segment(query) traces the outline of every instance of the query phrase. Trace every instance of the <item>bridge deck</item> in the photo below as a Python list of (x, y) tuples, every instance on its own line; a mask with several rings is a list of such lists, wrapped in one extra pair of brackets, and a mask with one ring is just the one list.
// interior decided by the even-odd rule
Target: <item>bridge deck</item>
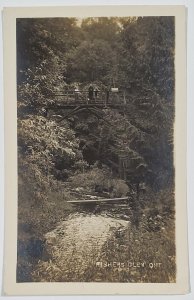
[(87, 103), (74, 102), (70, 103), (56, 104), (49, 105), (48, 104), (47, 109), (57, 110), (58, 109), (70, 109), (78, 107), (86, 108), (90, 108), (95, 107), (104, 109), (109, 108), (117, 109), (122, 108), (123, 108), (127, 105), (123, 104), (111, 103), (96, 103), (98, 102), (91, 103)]
[(113, 198), (97, 199), (89, 199), (79, 200), (75, 200), (67, 201), (67, 203), (79, 204), (92, 203), (108, 202), (111, 201), (119, 201), (128, 200), (128, 197), (123, 197), (121, 198)]

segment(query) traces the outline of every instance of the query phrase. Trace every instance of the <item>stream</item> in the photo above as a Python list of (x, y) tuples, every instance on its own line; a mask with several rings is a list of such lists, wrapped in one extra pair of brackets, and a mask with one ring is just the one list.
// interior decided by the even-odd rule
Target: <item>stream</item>
[[(97, 206), (93, 204), (82, 206), (84, 205), (77, 206), (77, 212), (70, 214), (66, 219), (59, 223), (55, 229), (45, 234), (47, 249), (51, 258), (47, 261), (39, 261), (37, 268), (34, 273), (34, 277), (40, 281), (103, 281), (107, 276), (107, 271), (111, 277), (115, 274), (115, 270), (119, 270), (122, 256), (118, 258), (117, 256), (127, 251), (129, 244), (129, 232), (131, 224), (130, 219), (130, 209), (127, 204), (103, 204)], [(113, 257), (117, 260), (113, 262)]]
[(32, 280), (38, 282), (125, 282), (174, 282), (175, 278), (175, 251), (173, 242), (173, 234), (169, 237), (169, 229), (173, 230), (173, 219), (171, 226), (167, 228), (160, 215), (147, 219), (145, 213), (141, 214), (141, 221), (138, 227), (136, 223), (136, 218), (134, 212), (127, 203), (116, 203), (112, 204), (98, 203), (98, 205), (91, 204), (81, 205), (76, 204), (75, 210), (63, 220), (58, 223), (54, 229), (46, 233), (44, 237), (46, 241), (46, 250), (48, 254), (46, 259), (40, 259), (36, 265), (32, 273)]

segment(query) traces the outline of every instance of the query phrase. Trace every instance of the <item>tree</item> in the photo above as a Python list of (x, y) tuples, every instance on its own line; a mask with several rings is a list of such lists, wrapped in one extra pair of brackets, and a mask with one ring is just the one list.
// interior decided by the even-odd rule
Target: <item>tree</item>
[(131, 22), (125, 23), (121, 36), (123, 41), (123, 56), (128, 59), (128, 64), (124, 65), (121, 63), (122, 68), (125, 67), (125, 74), (128, 79), (133, 89), (144, 87), (148, 87), (156, 90), (159, 95), (167, 100), (172, 102), (174, 98), (174, 39), (175, 35), (174, 24), (174, 17), (141, 17), (135, 22)]
[(121, 28), (119, 22), (119, 18), (115, 18), (111, 17), (110, 18), (104, 17), (98, 17), (96, 18), (87, 18), (82, 21), (81, 28), (83, 31), (85, 35), (85, 39), (91, 42), (95, 40), (102, 40), (107, 42), (111, 46), (115, 45), (117, 42), (117, 36), (121, 30)]
[(86, 83), (96, 81), (100, 81), (105, 84), (109, 86), (112, 74), (112, 70), (114, 65), (115, 54), (108, 43), (108, 42), (100, 40), (95, 40), (92, 42), (84, 41), (76, 48), (70, 52), (68, 57), (67, 64), (67, 72), (66, 77), (71, 81), (85, 82)]
[[(80, 139), (80, 147), (84, 157), (90, 164), (101, 158), (103, 162), (107, 159), (118, 164), (124, 152), (131, 163), (135, 161), (136, 167), (143, 164), (155, 174), (165, 172), (171, 176), (173, 171), (172, 143), (167, 142), (171, 137), (172, 140), (174, 91), (174, 19), (170, 17), (145, 17), (143, 18), (92, 18), (84, 19), (81, 25), (73, 18), (26, 20), (19, 20), (17, 37), (19, 46), (18, 51), (18, 69), (21, 75), (18, 88), (18, 116), (22, 119), (27, 119), (36, 116), (45, 116), (43, 107), (54, 101), (54, 93), (66, 87), (72, 88), (77, 81), (85, 91), (91, 82), (98, 82), (99, 87), (109, 88), (113, 84), (126, 91), (127, 107), (124, 116), (114, 111), (107, 110), (102, 113), (107, 123), (100, 118), (84, 113), (76, 117), (71, 117), (70, 125)], [(65, 164), (64, 159), (57, 154), (56, 158), (61, 166)], [(23, 65), (20, 60), (22, 54), (25, 59)], [(55, 124), (63, 129), (63, 122), (59, 125)], [(69, 169), (73, 168), (70, 163)]]

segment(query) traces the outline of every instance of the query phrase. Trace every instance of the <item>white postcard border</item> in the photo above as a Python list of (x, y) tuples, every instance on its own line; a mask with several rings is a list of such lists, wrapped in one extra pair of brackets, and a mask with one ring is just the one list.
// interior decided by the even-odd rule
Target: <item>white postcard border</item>
[[(76, 294), (182, 294), (188, 292), (189, 288), (188, 283), (188, 259), (187, 236), (186, 182), (186, 9), (182, 6), (100, 6), (82, 7), (75, 6), (73, 7), (60, 7), (6, 8), (3, 15), (4, 23), (4, 73), (5, 85), (4, 89), (5, 93), (5, 236), (4, 291), (6, 295), (53, 295)], [(27, 17), (71, 17), (75, 16), (79, 17), (96, 16), (155, 16), (159, 15), (172, 16), (176, 16), (176, 56), (175, 60), (176, 70), (176, 102), (175, 106), (176, 110), (175, 127), (175, 154), (176, 174), (175, 178), (176, 184), (176, 235), (177, 257), (177, 282), (168, 284), (166, 283), (80, 283), (16, 283), (16, 265), (17, 219), (17, 130), (16, 79), (16, 39), (15, 22), (16, 18)]]

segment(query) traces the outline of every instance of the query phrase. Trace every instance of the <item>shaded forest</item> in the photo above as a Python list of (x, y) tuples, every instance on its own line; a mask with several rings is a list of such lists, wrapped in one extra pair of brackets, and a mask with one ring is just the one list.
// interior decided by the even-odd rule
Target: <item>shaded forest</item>
[[(85, 193), (109, 198), (128, 196), (133, 210), (132, 222), (136, 231), (141, 227), (141, 222), (145, 222), (149, 232), (160, 232), (165, 222), (171, 226), (168, 237), (174, 241), (174, 195), (173, 134), (174, 112), (174, 62), (175, 40), (174, 17), (106, 18), (81, 19), (69, 18), (17, 19), (17, 86), (18, 120), (18, 254), (19, 268), (18, 275), (19, 281), (31, 281), (30, 273), (35, 261), (40, 258), (44, 249), (42, 245), (43, 235), (76, 208), (68, 204), (66, 200), (78, 199)], [(55, 96), (59, 93), (72, 90), (87, 91), (91, 85), (99, 91), (108, 91), (115, 87), (125, 94), (126, 107), (124, 111), (103, 107), (100, 118), (94, 114), (84, 111), (66, 118), (64, 109), (48, 112), (47, 108), (66, 101)], [(41, 246), (36, 254), (31, 253), (38, 240)]]

